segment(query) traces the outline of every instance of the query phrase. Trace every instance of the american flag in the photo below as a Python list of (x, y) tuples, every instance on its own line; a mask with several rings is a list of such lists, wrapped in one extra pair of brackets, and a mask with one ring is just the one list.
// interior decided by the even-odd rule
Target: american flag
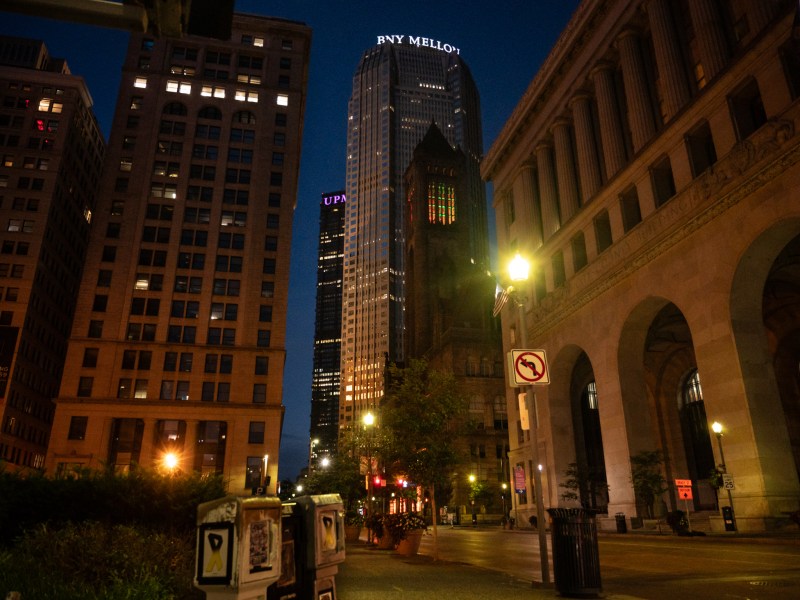
[(497, 317), (508, 300), (509, 294), (507, 289), (497, 284), (496, 287), (495, 302), (493, 310), (493, 316)]

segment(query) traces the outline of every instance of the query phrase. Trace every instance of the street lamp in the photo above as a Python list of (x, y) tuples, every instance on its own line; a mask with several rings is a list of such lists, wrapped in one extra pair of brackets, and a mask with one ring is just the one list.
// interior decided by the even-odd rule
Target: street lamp
[(508, 487), (506, 483), (501, 483), (501, 498), (502, 502), (503, 520), (504, 524), (507, 517), (506, 512), (506, 498), (505, 498), (507, 487)]
[(467, 477), (470, 483), (471, 490), (471, 493), (470, 493), (472, 525), (475, 526), (477, 525), (477, 518), (475, 510), (475, 483), (476, 479), (475, 475), (471, 474)]
[[(374, 424), (375, 418), (371, 412), (368, 412), (363, 416), (362, 421), (367, 432), (367, 458), (368, 462), (367, 469), (367, 487), (368, 491), (367, 504), (367, 513), (370, 520), (373, 515), (373, 484), (372, 461), (372, 449), (371, 428)], [(368, 527), (368, 540), (371, 540), (371, 528)]]
[[(723, 474), (727, 474), (727, 470), (724, 455), (722, 442), (723, 428), (722, 424), (715, 421), (711, 426), (713, 432), (716, 434), (720, 456), (721, 464), (720, 466)], [(731, 514), (732, 531), (736, 531), (736, 526), (733, 507), (732, 495), (731, 490), (723, 479), (723, 484), (725, 487), (727, 492)]]
[[(546, 524), (544, 514), (544, 503), (541, 476), (538, 443), (538, 420), (535, 408), (536, 400), (532, 385), (525, 386), (526, 404), (530, 429), (530, 443), (533, 468), (534, 488), (536, 507), (542, 583), (550, 584), (548, 549), (547, 551)], [(518, 325), (520, 332), (519, 338), (520, 344), (523, 349), (527, 348), (527, 329), (525, 311), (526, 296), (513, 287), (509, 286), (507, 292), (514, 300), (518, 309)], [(509, 264), (509, 274), (512, 282), (527, 282), (530, 265), (518, 252)]]

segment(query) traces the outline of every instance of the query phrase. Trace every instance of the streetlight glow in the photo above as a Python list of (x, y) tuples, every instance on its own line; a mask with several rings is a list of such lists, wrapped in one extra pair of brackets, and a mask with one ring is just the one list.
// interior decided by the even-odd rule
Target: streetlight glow
[(166, 468), (170, 471), (172, 471), (176, 469), (178, 465), (179, 461), (178, 457), (175, 453), (169, 452), (164, 455), (163, 459), (163, 463)]
[(714, 433), (718, 435), (721, 435), (723, 430), (723, 426), (718, 422), (714, 421), (716, 422), (712, 423), (711, 427)]
[(367, 412), (363, 417), (363, 421), (364, 425), (369, 426), (373, 425), (375, 420), (374, 416), (371, 412)]
[(517, 253), (509, 264), (509, 274), (512, 281), (527, 281), (529, 274), (530, 264), (521, 254)]

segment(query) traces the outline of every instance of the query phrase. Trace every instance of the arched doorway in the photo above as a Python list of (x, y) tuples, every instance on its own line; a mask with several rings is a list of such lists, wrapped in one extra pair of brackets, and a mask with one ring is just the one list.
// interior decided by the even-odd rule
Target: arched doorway
[(796, 471), (800, 479), (800, 236), (796, 236), (784, 247), (771, 266), (763, 291), (762, 313), (767, 337), (768, 349), (772, 356), (781, 403), (785, 416)]
[(581, 353), (576, 362), (572, 374), (570, 390), (573, 411), (573, 427), (575, 434), (576, 462), (570, 464), (565, 482), (562, 486), (569, 485), (569, 489), (572, 493), (571, 499), (578, 500), (582, 507), (606, 514), (608, 503), (608, 489), (599, 412), (599, 400), (592, 366), (586, 353)]

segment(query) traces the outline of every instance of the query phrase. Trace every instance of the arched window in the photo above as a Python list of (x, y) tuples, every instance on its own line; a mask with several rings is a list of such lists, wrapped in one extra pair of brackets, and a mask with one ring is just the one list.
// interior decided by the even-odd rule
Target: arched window
[(699, 373), (695, 368), (692, 373), (689, 374), (684, 383), (682, 397), (684, 405), (687, 405), (693, 402), (702, 402), (703, 398), (702, 389), (700, 384)]
[(164, 106), (162, 113), (166, 114), (182, 116), (186, 116), (188, 113), (187, 106), (180, 102), (171, 102)]
[(234, 123), (247, 124), (256, 125), (256, 119), (255, 114), (249, 111), (239, 111), (235, 113), (233, 119)]
[(201, 109), (198, 114), (199, 118), (214, 120), (221, 120), (222, 116), (221, 111), (216, 107), (212, 106), (208, 106)]
[[(708, 478), (715, 465), (708, 426), (707, 418), (704, 406), (702, 387), (697, 369), (692, 369), (685, 377), (681, 387), (680, 400), (680, 415), (688, 468), (691, 479), (696, 480), (704, 480)], [(702, 502), (699, 498), (697, 502)]]

